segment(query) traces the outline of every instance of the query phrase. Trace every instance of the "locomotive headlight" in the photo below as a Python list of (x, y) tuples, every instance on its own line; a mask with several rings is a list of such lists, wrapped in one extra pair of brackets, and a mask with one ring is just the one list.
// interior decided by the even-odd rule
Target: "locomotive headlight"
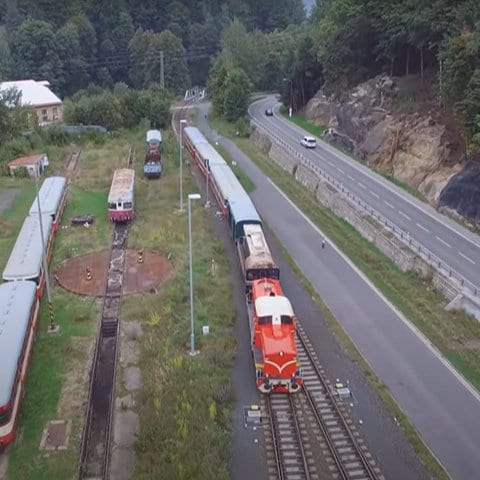
[(282, 351), (280, 351), (279, 354), (281, 356), (283, 356), (284, 352)]

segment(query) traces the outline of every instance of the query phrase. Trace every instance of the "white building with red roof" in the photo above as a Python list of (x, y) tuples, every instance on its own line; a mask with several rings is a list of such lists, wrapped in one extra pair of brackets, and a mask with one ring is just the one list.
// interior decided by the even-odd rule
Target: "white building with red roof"
[(46, 154), (42, 153), (29, 156), (20, 157), (13, 160), (7, 163), (9, 174), (13, 176), (20, 171), (26, 171), (30, 177), (38, 177), (42, 176), (45, 168), (48, 164), (48, 158)]

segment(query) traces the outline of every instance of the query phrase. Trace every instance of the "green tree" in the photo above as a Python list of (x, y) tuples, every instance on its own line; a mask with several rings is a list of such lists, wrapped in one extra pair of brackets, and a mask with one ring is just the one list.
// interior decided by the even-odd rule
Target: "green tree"
[[(158, 37), (158, 48), (156, 52), (163, 51), (164, 55), (164, 70), (165, 88), (175, 94), (183, 94), (190, 85), (190, 81), (187, 63), (186, 52), (183, 46), (180, 38), (176, 37), (173, 33), (168, 30), (164, 30)], [(159, 59), (157, 63), (158, 67), (157, 72), (160, 72)]]
[(229, 72), (225, 81), (224, 106), (223, 108), (225, 117), (228, 121), (233, 122), (245, 116), (247, 111), (251, 93), (251, 83), (245, 72), (241, 68), (236, 68)]
[(164, 60), (164, 72), (165, 88), (175, 94), (183, 94), (185, 90), (190, 84), (185, 50), (180, 39), (167, 30), (165, 30), (160, 34), (149, 31), (145, 31), (138, 29), (135, 33), (129, 44), (130, 60), (130, 65), (129, 77), (133, 84), (137, 88), (144, 88), (158, 82), (160, 78), (160, 52), (163, 52)]
[(2, 28), (0, 28), (0, 81), (7, 80), (9, 77), (13, 67), (10, 48), (6, 31)]
[(478, 124), (478, 116), (480, 112), (480, 68), (476, 68), (473, 72), (468, 82), (463, 99), (457, 103), (457, 108), (461, 115), (463, 123), (469, 139), (470, 139), (480, 132)]
[(225, 98), (226, 82), (228, 74), (228, 70), (225, 59), (222, 57), (218, 57), (211, 70), (207, 86), (212, 103), (213, 108), (216, 114), (223, 116), (224, 114)]
[(56, 38), (59, 48), (59, 58), (62, 65), (62, 76), (58, 71), (57, 82), (61, 92), (67, 95), (71, 94), (80, 89), (89, 78), (87, 70), (87, 66), (85, 61), (81, 54), (80, 38), (79, 37), (77, 26), (72, 23), (68, 23), (56, 32)]
[(60, 58), (61, 51), (55, 34), (52, 25), (46, 22), (37, 20), (27, 20), (19, 28), (14, 38), (12, 53), (16, 66), (16, 73), (23, 78), (48, 79), (54, 88), (59, 84), (60, 88), (62, 82), (57, 80), (63, 68)]
[(447, 100), (453, 104), (463, 99), (468, 84), (479, 62), (479, 58), (480, 47), (478, 34), (469, 32), (466, 32), (450, 39), (442, 56), (444, 63), (444, 72), (442, 78), (442, 88)]

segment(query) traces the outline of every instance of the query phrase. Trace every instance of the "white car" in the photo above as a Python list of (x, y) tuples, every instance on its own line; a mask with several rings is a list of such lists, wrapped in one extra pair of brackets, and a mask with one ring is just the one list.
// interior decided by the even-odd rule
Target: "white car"
[(308, 136), (304, 136), (301, 141), (301, 145), (302, 145), (306, 148), (316, 148), (316, 140), (314, 137)]

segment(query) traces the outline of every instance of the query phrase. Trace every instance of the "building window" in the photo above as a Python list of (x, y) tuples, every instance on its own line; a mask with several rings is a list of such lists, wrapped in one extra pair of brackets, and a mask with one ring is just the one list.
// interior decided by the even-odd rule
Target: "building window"
[(42, 109), (42, 120), (43, 122), (47, 122), (48, 120), (48, 113), (47, 109)]

